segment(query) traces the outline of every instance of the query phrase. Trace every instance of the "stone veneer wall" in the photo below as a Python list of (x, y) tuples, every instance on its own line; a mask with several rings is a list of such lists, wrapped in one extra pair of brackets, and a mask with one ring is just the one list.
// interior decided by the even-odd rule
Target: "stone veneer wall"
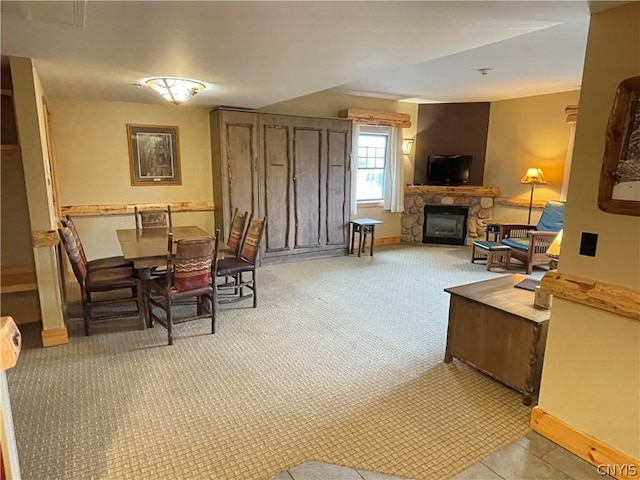
[(485, 237), (487, 220), (491, 219), (493, 215), (494, 196), (481, 196), (453, 195), (426, 193), (413, 193), (409, 194), (405, 192), (404, 209), (401, 220), (401, 241), (407, 243), (422, 243), (423, 239), (424, 211), (424, 205), (445, 205), (468, 206), (469, 210), (467, 225), (467, 235), (465, 241), (465, 245), (471, 245), (473, 240), (480, 239), (484, 241)]

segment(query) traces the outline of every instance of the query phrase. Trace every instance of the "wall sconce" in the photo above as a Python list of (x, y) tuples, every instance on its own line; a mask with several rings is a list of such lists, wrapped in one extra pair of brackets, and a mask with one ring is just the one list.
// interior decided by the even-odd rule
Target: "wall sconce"
[(414, 141), (413, 137), (408, 139), (404, 139), (402, 145), (402, 150), (404, 155), (410, 155), (412, 151)]
[(540, 168), (529, 168), (519, 183), (526, 184), (530, 184), (531, 186), (529, 208), (527, 224), (531, 222), (531, 215), (533, 198), (534, 188), (536, 184), (546, 184), (547, 182)]
[(176, 78), (153, 78), (145, 81), (146, 85), (150, 87), (168, 101), (176, 105), (183, 103), (191, 98), (201, 91), (205, 89), (205, 85), (199, 82), (186, 79)]

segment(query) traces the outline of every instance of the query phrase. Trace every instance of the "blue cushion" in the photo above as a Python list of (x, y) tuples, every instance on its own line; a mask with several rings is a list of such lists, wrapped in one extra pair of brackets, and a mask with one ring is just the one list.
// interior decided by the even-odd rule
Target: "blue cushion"
[(565, 202), (551, 200), (547, 202), (536, 228), (537, 231), (559, 232), (563, 227)]
[(530, 242), (530, 238), (506, 238), (502, 240), (502, 244), (506, 245), (510, 247), (523, 252), (527, 252), (529, 248)]

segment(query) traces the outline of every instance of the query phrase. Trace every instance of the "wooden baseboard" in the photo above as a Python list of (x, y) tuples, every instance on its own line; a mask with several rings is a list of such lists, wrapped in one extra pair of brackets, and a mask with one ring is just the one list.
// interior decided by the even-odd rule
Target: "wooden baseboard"
[[(397, 236), (393, 237), (387, 237), (377, 238), (376, 236), (374, 243), (374, 247), (384, 245), (401, 244), (401, 237)], [(358, 235), (357, 235), (354, 243), (355, 247), (359, 246)], [(366, 244), (367, 248), (370, 244), (370, 238), (368, 238)]]
[(43, 346), (44, 347), (54, 346), (66, 344), (68, 343), (68, 336), (66, 327), (42, 330), (41, 334)]
[(620, 480), (637, 480), (640, 476), (640, 462), (606, 444), (577, 430), (571, 426), (545, 412), (539, 407), (533, 407), (530, 424), (533, 430), (582, 458), (586, 461), (598, 467), (598, 473), (611, 475)]

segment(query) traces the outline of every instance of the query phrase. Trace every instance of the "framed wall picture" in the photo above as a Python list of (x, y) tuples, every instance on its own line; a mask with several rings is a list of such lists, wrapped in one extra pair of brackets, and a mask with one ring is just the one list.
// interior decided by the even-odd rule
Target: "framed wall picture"
[(605, 151), (600, 181), (598, 200), (599, 208), (605, 212), (640, 216), (640, 77), (631, 77), (619, 83), (607, 129)]
[(147, 185), (181, 185), (181, 169), (179, 151), (179, 126), (163, 126), (127, 124), (127, 128), (130, 162), (131, 182), (132, 186)]

